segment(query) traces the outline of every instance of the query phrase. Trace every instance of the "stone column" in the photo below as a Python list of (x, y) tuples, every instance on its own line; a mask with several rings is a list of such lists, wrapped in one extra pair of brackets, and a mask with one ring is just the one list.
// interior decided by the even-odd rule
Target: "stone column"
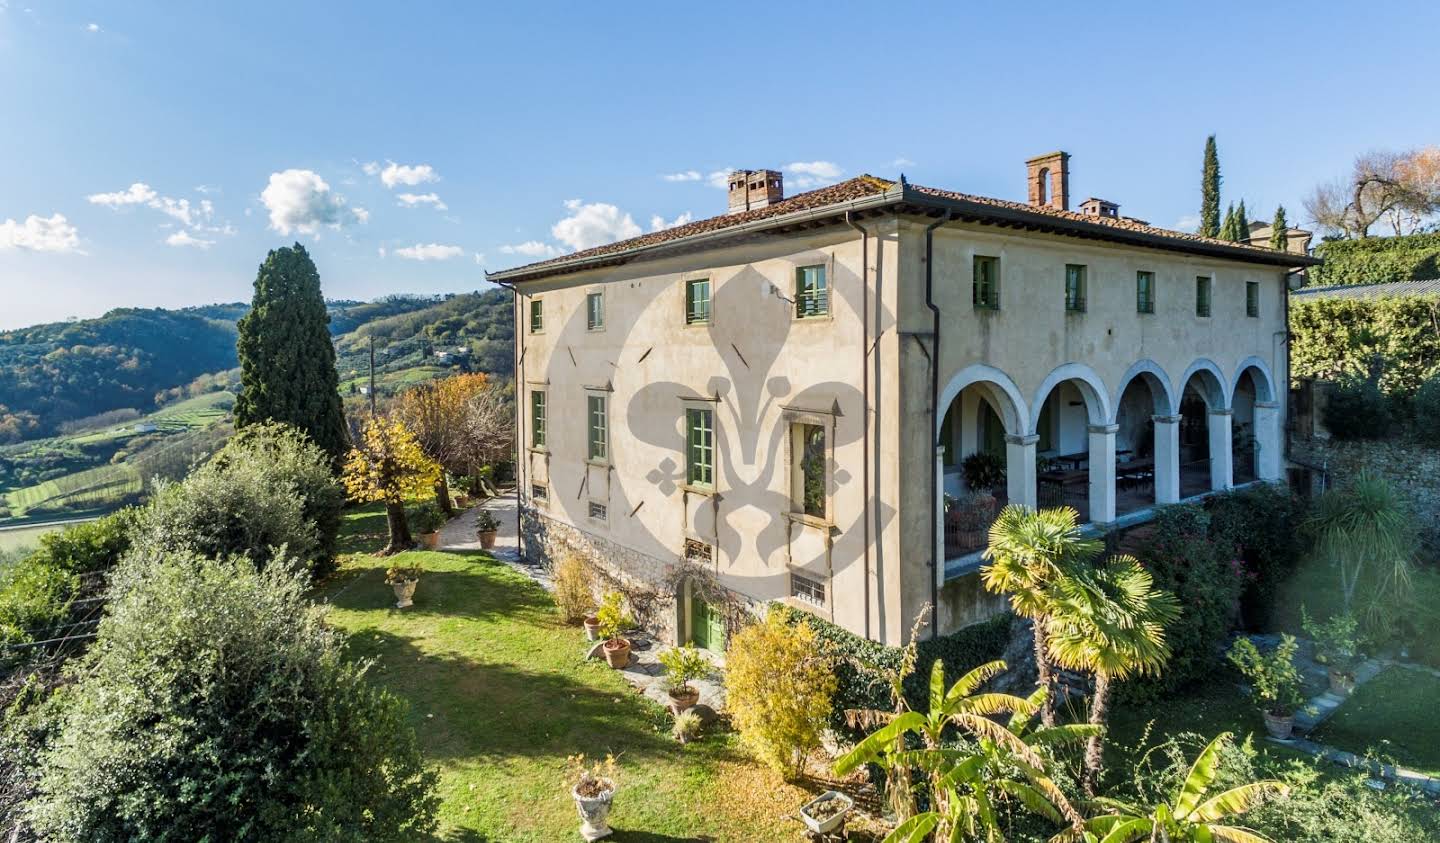
[(1038, 435), (1023, 435), (1007, 434), (1005, 438), (1007, 455), (1007, 493), (1010, 504), (1020, 504), (1033, 508), (1037, 506), (1038, 497), (1036, 475), (1036, 445), (1039, 439)]
[(1180, 415), (1153, 415), (1152, 419), (1154, 426), (1154, 480), (1155, 500), (1157, 504), (1167, 504), (1179, 502), (1180, 497), (1180, 466), (1179, 429), (1182, 418)]
[(943, 464), (945, 448), (942, 444), (936, 447), (934, 456), (936, 473), (935, 504), (939, 511), (934, 523), (935, 534), (933, 540), (934, 577), (938, 586), (943, 587), (945, 580), (945, 565), (946, 557), (945, 548), (944, 477)]
[(1256, 474), (1259, 479), (1267, 481), (1276, 481), (1282, 478), (1283, 465), (1282, 440), (1280, 429), (1280, 404), (1276, 402), (1256, 402), (1254, 406), (1254, 417), (1253, 422), (1256, 447)]
[(1118, 424), (1088, 425), (1089, 445), (1089, 485), (1088, 494), (1090, 521), (1098, 525), (1110, 524), (1116, 520), (1116, 435), (1119, 428)]
[(1232, 421), (1232, 412), (1228, 409), (1213, 409), (1209, 410), (1207, 421), (1211, 476), (1211, 489), (1217, 491), (1229, 489), (1233, 486)]

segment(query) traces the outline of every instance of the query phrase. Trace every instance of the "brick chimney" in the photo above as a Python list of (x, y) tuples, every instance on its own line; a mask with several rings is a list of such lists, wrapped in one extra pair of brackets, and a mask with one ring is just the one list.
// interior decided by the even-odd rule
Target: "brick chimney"
[(728, 178), (729, 212), (736, 213), (768, 206), (783, 199), (783, 176), (779, 171), (766, 169), (760, 170), (739, 170), (730, 173)]
[(1069, 154), (1061, 150), (1027, 160), (1028, 203), (1033, 206), (1056, 208), (1062, 210), (1069, 210), (1069, 177), (1068, 166)]
[(1095, 197), (1091, 197), (1078, 205), (1080, 213), (1086, 216), (1103, 217), (1114, 219), (1119, 219), (1119, 204)]

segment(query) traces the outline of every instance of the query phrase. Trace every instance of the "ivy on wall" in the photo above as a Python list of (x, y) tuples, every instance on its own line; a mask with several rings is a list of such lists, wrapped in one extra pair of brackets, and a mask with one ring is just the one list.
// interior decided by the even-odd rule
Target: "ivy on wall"
[(1315, 248), (1315, 255), (1324, 259), (1325, 264), (1310, 270), (1310, 285), (1317, 286), (1364, 284), (1440, 278), (1440, 232), (1391, 237), (1375, 237), (1358, 240), (1340, 240), (1324, 242)]
[(1291, 370), (1293, 379), (1315, 378), (1330, 381), (1369, 377), (1373, 364), (1379, 364), (1379, 388), (1388, 395), (1412, 396), (1426, 379), (1440, 370), (1440, 294), (1366, 299), (1321, 298), (1292, 300), (1290, 313), (1291, 347)]

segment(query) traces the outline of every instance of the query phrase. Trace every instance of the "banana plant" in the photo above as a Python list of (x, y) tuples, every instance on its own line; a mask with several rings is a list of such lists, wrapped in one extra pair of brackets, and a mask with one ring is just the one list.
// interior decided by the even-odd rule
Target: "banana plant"
[(1220, 821), (1245, 813), (1272, 795), (1288, 793), (1287, 785), (1272, 779), (1242, 785), (1206, 799), (1206, 794), (1215, 777), (1221, 749), (1232, 736), (1227, 732), (1216, 737), (1197, 757), (1171, 803), (1160, 803), (1148, 808), (1117, 799), (1100, 797), (1093, 801), (1112, 812), (1088, 819), (1084, 831), (1068, 829), (1052, 838), (1050, 843), (1133, 843), (1138, 840), (1156, 843), (1273, 843), (1270, 839), (1250, 829), (1226, 824)]

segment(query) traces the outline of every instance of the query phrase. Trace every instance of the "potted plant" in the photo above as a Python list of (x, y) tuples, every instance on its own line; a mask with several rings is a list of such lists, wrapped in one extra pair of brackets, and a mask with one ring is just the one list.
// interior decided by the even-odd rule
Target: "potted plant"
[(482, 510), (476, 520), (476, 528), (482, 548), (491, 549), (495, 546), (498, 534), (499, 524), (489, 510)]
[(420, 573), (420, 565), (393, 565), (386, 571), (385, 582), (391, 585), (397, 598), (396, 608), (402, 609), (413, 605), (413, 596), (417, 586)]
[(990, 491), (1004, 484), (1006, 477), (1006, 467), (1003, 459), (995, 455), (982, 452), (976, 452), (966, 457), (962, 463), (962, 471), (967, 488), (973, 492)]
[(692, 710), (685, 710), (674, 713), (674, 723), (672, 727), (672, 735), (680, 744), (684, 745), (696, 738), (703, 724), (703, 720), (699, 714)]
[(711, 666), (706, 656), (691, 643), (680, 647), (674, 647), (660, 654), (658, 658), (665, 670), (668, 692), (671, 702), (671, 710), (678, 714), (690, 708), (698, 702), (699, 690), (688, 683), (692, 680), (699, 679), (709, 674)]
[(1301, 677), (1293, 662), (1298, 645), (1294, 636), (1283, 634), (1279, 645), (1270, 654), (1262, 654), (1248, 637), (1242, 636), (1236, 639), (1226, 656), (1251, 683), (1254, 696), (1261, 704), (1266, 727), (1271, 736), (1280, 740), (1288, 739), (1293, 729), (1294, 713), (1303, 700), (1301, 693)]
[(607, 756), (604, 761), (587, 766), (583, 753), (567, 758), (566, 783), (570, 788), (581, 821), (580, 834), (587, 841), (598, 840), (611, 834), (612, 830), (608, 825), (608, 816), (610, 812), (616, 787), (615, 782), (616, 763), (613, 756)]
[(610, 591), (605, 594), (596, 615), (599, 636), (605, 640), (602, 649), (609, 665), (615, 669), (620, 669), (628, 665), (630, 654), (630, 642), (621, 636), (623, 632), (634, 625), (633, 617), (623, 609), (623, 595), (617, 591)]
[(427, 548), (434, 549), (439, 546), (439, 531), (446, 521), (446, 517), (438, 505), (432, 501), (427, 502), (414, 508), (409, 514), (411, 528), (418, 536), (422, 544)]
[(597, 613), (590, 613), (585, 616), (583, 620), (583, 625), (585, 632), (586, 640), (590, 641), (594, 641), (599, 639), (600, 622)]
[(853, 799), (840, 792), (832, 790), (823, 793), (800, 808), (800, 815), (804, 823), (811, 833), (816, 835), (829, 834), (842, 824), (846, 815), (853, 806)]
[(1313, 621), (1302, 606), (1302, 628), (1315, 641), (1318, 650), (1317, 661), (1326, 665), (1330, 691), (1338, 696), (1345, 696), (1353, 691), (1355, 684), (1355, 664), (1357, 660), (1358, 638), (1358, 621), (1348, 613), (1337, 614), (1324, 622)]

